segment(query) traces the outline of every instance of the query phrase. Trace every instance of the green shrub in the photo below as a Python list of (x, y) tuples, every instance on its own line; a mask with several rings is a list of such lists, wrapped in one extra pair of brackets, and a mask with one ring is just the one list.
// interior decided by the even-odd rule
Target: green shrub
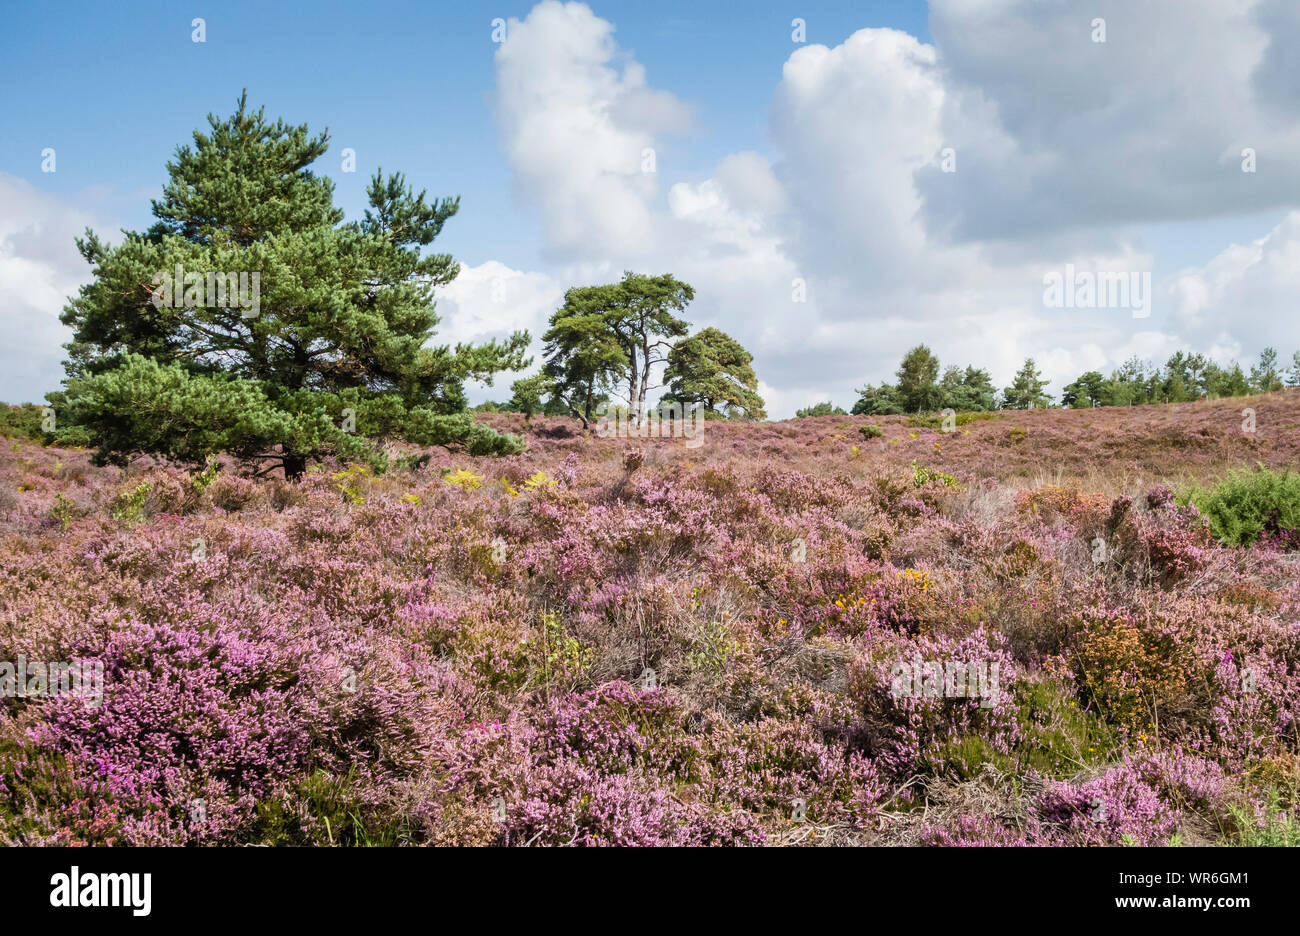
[(865, 440), (870, 440), (874, 438), (880, 438), (884, 436), (884, 432), (879, 426), (872, 424), (860, 426), (859, 431), (863, 436)]
[(8, 438), (18, 438), (41, 441), (44, 434), (42, 427), (43, 415), (43, 407), (30, 403), (15, 405), (0, 404), (0, 436)]
[(945, 487), (952, 487), (957, 486), (959, 482), (955, 476), (947, 474), (920, 465), (914, 459), (912, 464), (913, 472), (913, 487), (920, 488), (934, 481)]
[(1254, 809), (1241, 806), (1229, 806), (1235, 834), (1230, 834), (1223, 844), (1242, 847), (1300, 847), (1300, 823), (1281, 810), (1277, 790), (1270, 791), (1261, 816), (1256, 816)]
[(150, 482), (142, 482), (130, 491), (120, 493), (114, 502), (113, 516), (117, 519), (122, 520), (132, 526), (143, 518), (145, 505), (152, 486)]
[[(944, 417), (942, 413), (932, 413), (922, 414), (918, 413), (908, 417), (907, 426), (915, 428), (943, 429)], [(955, 427), (961, 427), (976, 421), (996, 419), (1002, 418), (1002, 414), (993, 412), (981, 411), (956, 412), (953, 417)]]
[(1289, 471), (1278, 472), (1259, 466), (1255, 472), (1237, 471), (1211, 488), (1191, 488), (1178, 498), (1180, 504), (1193, 503), (1207, 519), (1212, 533), (1224, 543), (1232, 545), (1250, 545), (1263, 534), (1300, 528), (1300, 475)]
[(61, 531), (66, 532), (71, 524), (75, 510), (73, 503), (61, 492), (56, 495), (54, 503), (47, 514), (59, 522)]

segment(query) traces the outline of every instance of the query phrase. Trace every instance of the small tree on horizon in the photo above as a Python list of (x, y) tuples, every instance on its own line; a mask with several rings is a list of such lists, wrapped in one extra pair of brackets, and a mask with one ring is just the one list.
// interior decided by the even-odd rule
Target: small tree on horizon
[(849, 415), (840, 407), (835, 405), (828, 401), (825, 401), (806, 408), (798, 409), (795, 414), (795, 418), (808, 418), (832, 415)]
[(939, 359), (923, 344), (910, 349), (903, 358), (897, 372), (897, 389), (901, 404), (909, 412), (925, 412), (938, 409), (942, 401), (943, 394), (937, 383), (940, 369)]
[(1014, 378), (1012, 384), (1003, 391), (1003, 408), (1014, 409), (1042, 408), (1050, 405), (1050, 400), (1044, 391), (1048, 382), (1043, 381), (1033, 359), (1028, 357)]
[(939, 387), (941, 397), (940, 404), (957, 412), (975, 412), (992, 410), (996, 407), (997, 392), (987, 371), (968, 365), (964, 370), (956, 366), (951, 366), (945, 370), (943, 378), (940, 382)]
[(1277, 352), (1273, 347), (1265, 347), (1261, 353), (1258, 363), (1251, 368), (1250, 381), (1251, 389), (1258, 393), (1267, 393), (1282, 389), (1283, 385), (1282, 373)]
[(1101, 406), (1103, 397), (1105, 379), (1101, 373), (1095, 370), (1086, 372), (1074, 381), (1063, 388), (1061, 402), (1063, 406), (1071, 408), (1087, 408)]

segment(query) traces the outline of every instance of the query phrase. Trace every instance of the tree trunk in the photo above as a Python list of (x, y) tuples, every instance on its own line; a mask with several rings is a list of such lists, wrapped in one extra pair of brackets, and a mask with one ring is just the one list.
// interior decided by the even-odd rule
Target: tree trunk
[(646, 406), (645, 402), (647, 394), (652, 364), (651, 358), (649, 336), (643, 334), (642, 341), (642, 368), (636, 405), (640, 420), (644, 420), (646, 412)]
[(630, 365), (629, 370), (629, 393), (628, 397), (629, 411), (629, 423), (634, 426), (640, 427), (640, 412), (638, 408), (639, 392), (639, 379), (640, 375), (637, 366), (636, 349), (633, 345), (629, 350)]
[(295, 455), (284, 455), (282, 462), (286, 479), (296, 480), (300, 479), (305, 472), (306, 468), (306, 460), (305, 456)]

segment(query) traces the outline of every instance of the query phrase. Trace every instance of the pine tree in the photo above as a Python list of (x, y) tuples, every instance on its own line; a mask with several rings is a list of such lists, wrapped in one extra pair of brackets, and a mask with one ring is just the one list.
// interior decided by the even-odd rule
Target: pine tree
[(1258, 393), (1266, 393), (1278, 390), (1283, 387), (1282, 374), (1276, 350), (1271, 347), (1266, 347), (1261, 353), (1258, 363), (1251, 368), (1250, 381), (1251, 391)]
[(703, 405), (706, 414), (720, 413), (752, 419), (766, 419), (763, 399), (757, 394), (757, 378), (752, 367), (752, 355), (731, 337), (715, 328), (705, 328), (694, 335), (677, 343), (668, 353), (664, 379), (668, 381), (671, 398), (679, 402)]
[(592, 400), (621, 382), (627, 383), (627, 405), (637, 425), (646, 410), (646, 398), (653, 367), (664, 362), (676, 339), (686, 334), (690, 324), (675, 316), (695, 297), (693, 288), (669, 275), (650, 276), (626, 272), (620, 283), (568, 289), (563, 306), (552, 315), (548, 332), (544, 335), (546, 363), (543, 369), (554, 391), (586, 425), (592, 417)]
[(543, 409), (542, 397), (547, 393), (547, 384), (545, 375), (539, 374), (517, 380), (512, 385), (513, 396), (509, 404), (511, 411), (523, 412), (526, 422), (530, 422), (533, 415)]
[(459, 266), (448, 254), (420, 255), (459, 208), (458, 198), (427, 201), (396, 174), (372, 178), (364, 219), (346, 224), (333, 202), (333, 183), (309, 169), (327, 150), (328, 138), (250, 110), (243, 94), (231, 118), (208, 116), (209, 130), (178, 149), (161, 199), (153, 202), (154, 225), (145, 233), (126, 232), (122, 245), (111, 248), (90, 231), (77, 244), (95, 276), (66, 307), (61, 320), (73, 329), (64, 391), (49, 396), (60, 416), (60, 439), (97, 446), (99, 460), (121, 463), (141, 451), (195, 462), (220, 449), (262, 466), (298, 476), (308, 461), (331, 453), (383, 462), (375, 441), (395, 437), (417, 444), (462, 447), (479, 454), (520, 451), (523, 441), (474, 423), (467, 413), (463, 382), (526, 366), (527, 332), (479, 346), (425, 347), (438, 323), (432, 292), (456, 277)]
[(992, 384), (990, 375), (984, 370), (969, 366), (964, 369), (956, 366), (949, 366), (945, 371), (939, 386), (941, 393), (940, 405), (958, 412), (988, 411), (994, 408), (996, 400), (996, 390)]
[(918, 345), (907, 352), (901, 362), (897, 372), (898, 392), (902, 404), (908, 412), (930, 411), (938, 408), (942, 399), (942, 393), (937, 384), (940, 366), (937, 357), (924, 345)]
[(854, 392), (859, 393), (859, 398), (852, 408), (852, 415), (899, 415), (905, 411), (897, 388), (893, 385), (882, 382), (878, 387), (870, 384)]
[(1063, 406), (1074, 408), (1088, 408), (1102, 405), (1103, 386), (1105, 379), (1099, 371), (1088, 371), (1073, 382), (1064, 387), (1061, 402)]
[(1022, 409), (1046, 407), (1051, 402), (1044, 391), (1047, 384), (1042, 378), (1032, 358), (1027, 358), (1024, 364), (1015, 376), (1012, 386), (1005, 388), (1003, 396), (1003, 407), (1009, 409)]

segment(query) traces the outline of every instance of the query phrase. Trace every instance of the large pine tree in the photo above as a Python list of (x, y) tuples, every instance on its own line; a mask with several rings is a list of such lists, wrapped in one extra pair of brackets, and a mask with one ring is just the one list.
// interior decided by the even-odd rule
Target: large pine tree
[[(309, 460), (331, 454), (379, 459), (376, 441), (395, 437), (417, 444), (463, 447), (476, 454), (518, 452), (523, 441), (474, 423), (465, 411), (464, 381), (526, 366), (527, 332), (479, 346), (426, 347), (438, 322), (432, 292), (457, 276), (458, 264), (447, 254), (420, 255), (459, 208), (459, 198), (428, 201), (397, 175), (376, 174), (368, 188), (369, 208), (362, 219), (347, 224), (333, 202), (333, 183), (309, 169), (327, 150), (328, 135), (309, 136), (307, 126), (266, 121), (263, 110), (250, 111), (243, 95), (233, 116), (224, 120), (209, 115), (210, 132), (195, 132), (193, 146), (179, 146), (161, 199), (152, 202), (156, 223), (145, 233), (126, 232), (121, 246), (108, 247), (90, 230), (77, 246), (94, 269), (94, 278), (66, 308), (61, 319), (73, 329), (64, 391), (49, 396), (58, 413), (60, 440), (96, 446), (100, 460), (121, 463), (142, 451), (191, 462), (223, 450), (269, 470), (280, 467), (290, 476), (300, 474)], [(232, 302), (238, 275), (245, 274), (249, 289)]]

